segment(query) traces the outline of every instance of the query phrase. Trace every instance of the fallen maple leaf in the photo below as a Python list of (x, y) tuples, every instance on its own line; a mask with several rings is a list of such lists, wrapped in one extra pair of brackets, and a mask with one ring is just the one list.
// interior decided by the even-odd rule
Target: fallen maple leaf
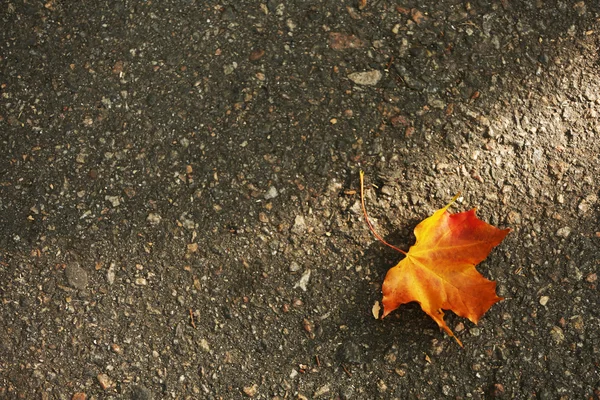
[(424, 311), (449, 335), (455, 338), (462, 347), (462, 344), (445, 323), (443, 310), (451, 310), (459, 316), (467, 318), (475, 324), (491, 306), (502, 299), (495, 294), (496, 283), (485, 279), (474, 267), (486, 258), (490, 251), (502, 241), (511, 229), (499, 229), (482, 221), (476, 217), (475, 210), (452, 214), (447, 211), (457, 197), (444, 207), (418, 224), (415, 229), (416, 242), (407, 253), (390, 245), (374, 232), (364, 208), (364, 197), (362, 191), (363, 174), (361, 170), (361, 194), (366, 221), (377, 238), (387, 245), (403, 253), (406, 257), (387, 272), (382, 288), (384, 312), (382, 318), (403, 304), (415, 301), (419, 303)]

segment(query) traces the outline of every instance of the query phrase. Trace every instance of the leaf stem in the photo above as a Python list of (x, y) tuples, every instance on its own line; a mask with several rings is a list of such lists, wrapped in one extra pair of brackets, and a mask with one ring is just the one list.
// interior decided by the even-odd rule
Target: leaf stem
[(368, 217), (365, 205), (364, 196), (364, 173), (361, 169), (360, 174), (360, 185), (361, 203), (364, 216), (369, 229), (376, 238), (381, 242), (387, 246), (405, 255), (408, 253), (390, 244), (383, 239), (374, 229)]
[(445, 209), (447, 210), (461, 195), (461, 192), (458, 192), (444, 208)]

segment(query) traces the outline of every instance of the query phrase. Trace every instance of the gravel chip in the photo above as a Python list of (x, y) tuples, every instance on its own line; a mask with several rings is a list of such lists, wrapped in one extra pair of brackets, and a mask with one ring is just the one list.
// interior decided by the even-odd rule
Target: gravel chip
[(297, 262), (293, 261), (290, 263), (289, 270), (291, 272), (297, 272), (301, 270), (301, 267)]
[(451, 393), (452, 388), (448, 385), (443, 385), (442, 388), (442, 392), (445, 396), (449, 396)]
[(105, 200), (109, 201), (113, 207), (118, 207), (120, 204), (120, 200), (119, 196), (107, 196), (109, 195), (105, 196)]
[(155, 213), (150, 213), (147, 218), (147, 221), (152, 225), (157, 225), (161, 222), (162, 218), (159, 214)]
[(317, 398), (326, 394), (330, 392), (330, 386), (327, 384), (322, 386), (315, 391), (313, 395), (313, 398)]
[(263, 49), (258, 49), (254, 50), (250, 53), (249, 58), (250, 61), (257, 61), (264, 56), (265, 52), (265, 50)]
[(147, 281), (146, 279), (142, 277), (139, 277), (135, 279), (135, 284), (139, 286), (145, 286), (147, 285)]
[(567, 238), (571, 233), (571, 228), (569, 227), (564, 227), (559, 229), (558, 229), (556, 233), (556, 236), (564, 238)]
[(394, 194), (394, 188), (388, 185), (384, 185), (381, 189), (381, 193), (382, 193), (388, 196), (393, 196)]
[(195, 227), (195, 222), (190, 217), (187, 213), (183, 213), (179, 218), (180, 221), (185, 228), (189, 230), (193, 230)]
[(153, 398), (152, 394), (149, 389), (143, 386), (135, 386), (132, 388), (131, 395), (131, 400), (152, 400)]
[(104, 374), (97, 374), (97, 379), (99, 383), (103, 390), (107, 390), (113, 387), (114, 386), (114, 382), (110, 379), (108, 375)]
[(381, 79), (383, 75), (379, 70), (370, 70), (372, 71), (360, 72), (352, 73), (348, 75), (348, 78), (355, 83), (359, 85), (376, 85)]
[(594, 206), (597, 202), (598, 198), (595, 194), (590, 194), (583, 199), (578, 206), (578, 209), (584, 214), (588, 213)]
[(205, 338), (201, 338), (198, 343), (201, 349), (206, 352), (210, 352), (210, 347), (208, 342)]
[(358, 215), (362, 215), (362, 207), (360, 201), (356, 200), (354, 203), (350, 208), (350, 210), (353, 214)]
[(278, 190), (273, 186), (271, 186), (265, 194), (264, 197), (267, 201), (268, 200), (275, 198), (279, 195)]
[(562, 328), (558, 327), (559, 326), (555, 326), (551, 329), (550, 334), (552, 339), (554, 343), (558, 345), (562, 343), (565, 339), (565, 336), (563, 331)]
[(88, 275), (86, 271), (78, 265), (73, 263), (67, 265), (65, 269), (65, 274), (69, 285), (77, 289), (82, 290), (86, 288), (88, 284)]
[(311, 271), (312, 270), (308, 269), (303, 274), (300, 279), (294, 286), (294, 288), (301, 288), (305, 293), (307, 290), (307, 285), (309, 281), (311, 275)]
[(346, 341), (338, 348), (337, 352), (337, 356), (340, 361), (344, 363), (351, 363), (358, 364), (363, 362), (363, 355), (364, 351), (359, 345), (352, 341)]
[(342, 33), (336, 32), (329, 32), (329, 43), (330, 47), (334, 50), (340, 50), (349, 49), (360, 48), (365, 46), (365, 42), (360, 39), (354, 35), (350, 35)]
[(503, 385), (499, 383), (495, 383), (491, 389), (490, 391), (490, 395), (495, 398), (497, 397), (501, 397), (505, 394), (505, 390)]
[(305, 233), (307, 229), (307, 226), (304, 217), (301, 215), (297, 215), (295, 218), (293, 227), (291, 228), (291, 232), (298, 235)]
[(253, 397), (257, 394), (258, 390), (258, 386), (257, 384), (253, 384), (253, 385), (245, 387), (243, 389), (244, 394), (249, 397)]
[(114, 283), (116, 274), (115, 273), (115, 263), (111, 263), (108, 269), (107, 274), (107, 280), (110, 285), (111, 285)]

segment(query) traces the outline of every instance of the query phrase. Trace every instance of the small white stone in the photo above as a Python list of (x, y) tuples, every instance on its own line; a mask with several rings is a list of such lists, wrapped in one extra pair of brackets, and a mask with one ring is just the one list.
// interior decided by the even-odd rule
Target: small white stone
[(118, 207), (120, 204), (120, 200), (119, 196), (111, 196), (107, 195), (106, 197), (105, 195), (105, 200), (109, 201), (112, 205), (114, 207)]
[(243, 390), (244, 394), (249, 397), (253, 397), (257, 394), (259, 386), (257, 385), (259, 384), (252, 384), (254, 385), (244, 387)]
[(142, 277), (139, 277), (135, 279), (135, 284), (139, 286), (145, 286), (147, 285), (147, 281), (146, 279)]
[(569, 227), (565, 227), (558, 229), (556, 233), (556, 236), (564, 238), (566, 238), (570, 235), (571, 231), (571, 228)]
[(358, 215), (362, 215), (362, 207), (360, 201), (357, 200), (350, 208), (350, 210), (353, 214)]
[(110, 285), (112, 285), (114, 283), (116, 274), (115, 273), (115, 264), (113, 263), (111, 263), (109, 269), (108, 267), (107, 276), (107, 280), (109, 284)]
[(322, 386), (315, 391), (313, 395), (313, 398), (317, 398), (326, 394), (330, 392), (330, 388), (328, 384)]
[(358, 72), (349, 74), (348, 77), (350, 80), (359, 85), (376, 85), (381, 79), (383, 75), (379, 70), (370, 70), (372, 71)]
[(311, 274), (311, 270), (307, 269), (303, 274), (299, 281), (294, 285), (294, 288), (301, 288), (305, 293), (307, 290), (307, 285), (309, 281)]
[(290, 31), (294, 31), (297, 26), (297, 24), (291, 19), (287, 19), (286, 22), (286, 24)]
[(375, 301), (375, 302), (372, 308), (372, 313), (375, 319), (379, 319), (379, 317), (381, 309), (379, 302), (380, 301)]
[(297, 272), (301, 270), (301, 267), (298, 263), (294, 261), (293, 260), (290, 264), (289, 269), (290, 272)]
[(162, 218), (159, 214), (154, 213), (150, 213), (147, 218), (147, 221), (152, 225), (157, 225), (161, 222)]
[(278, 191), (275, 186), (271, 186), (265, 194), (264, 197), (267, 200), (273, 199), (279, 195)]
[(293, 227), (291, 228), (291, 232), (299, 235), (305, 233), (307, 229), (307, 226), (304, 217), (301, 215), (297, 215), (295, 218)]
[(548, 297), (550, 296), (541, 296), (539, 301), (540, 305), (545, 306), (548, 302), (550, 298)]
[(591, 194), (589, 195), (583, 199), (578, 206), (578, 208), (581, 212), (582, 213), (588, 213), (594, 206), (597, 203), (598, 199), (596, 195), (595, 194)]
[(207, 352), (210, 352), (210, 347), (207, 340), (203, 338), (199, 341), (200, 348), (204, 351)]

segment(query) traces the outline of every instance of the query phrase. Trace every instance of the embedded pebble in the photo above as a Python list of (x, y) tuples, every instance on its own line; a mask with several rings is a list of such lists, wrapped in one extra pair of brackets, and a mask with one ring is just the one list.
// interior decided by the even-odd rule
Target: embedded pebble
[(348, 78), (355, 83), (359, 85), (376, 85), (381, 79), (383, 75), (379, 70), (370, 70), (372, 71), (360, 72), (352, 73), (348, 75)]
[(565, 336), (563, 331), (560, 327), (556, 326), (555, 326), (551, 329), (550, 333), (551, 337), (555, 344), (557, 344), (557, 345), (561, 343), (565, 340)]
[(341, 388), (340, 387), (339, 393), (341, 400), (348, 400), (352, 398), (354, 394), (356, 388), (352, 385), (348, 385)]
[(286, 21), (286, 25), (289, 29), (290, 31), (294, 31), (297, 26), (297, 24), (291, 19), (287, 19)]
[(442, 100), (438, 98), (434, 97), (433, 97), (428, 100), (429, 105), (434, 108), (440, 109), (444, 109), (446, 105), (446, 103)]
[(598, 200), (596, 195), (595, 194), (591, 194), (587, 196), (579, 203), (578, 208), (583, 214), (588, 213), (592, 207), (596, 204), (597, 200)]
[(548, 302), (550, 298), (548, 297), (550, 296), (541, 296), (539, 301), (540, 305), (545, 306)]
[(583, 333), (584, 331), (584, 326), (585, 328), (583, 317), (580, 315), (576, 315), (570, 318), (570, 326), (574, 329), (579, 333)]
[(86, 271), (78, 265), (73, 263), (67, 265), (65, 269), (65, 273), (67, 280), (70, 285), (76, 289), (82, 290), (86, 288), (88, 284), (88, 276)]
[(350, 210), (353, 214), (358, 215), (362, 215), (362, 207), (360, 201), (357, 200), (350, 208)]
[(147, 285), (147, 281), (146, 279), (142, 277), (139, 277), (135, 279), (135, 284), (139, 286), (145, 286)]
[(375, 302), (372, 308), (372, 315), (373, 315), (375, 319), (379, 319), (379, 317), (381, 309), (379, 302), (380, 301), (375, 301)]
[(305, 293), (307, 290), (307, 285), (309, 281), (311, 274), (311, 270), (307, 269), (303, 274), (299, 280), (294, 286), (293, 288), (299, 288), (303, 290)]
[(341, 362), (358, 364), (363, 362), (363, 355), (364, 351), (362, 349), (359, 345), (352, 341), (345, 341), (337, 350), (337, 356)]
[(307, 226), (304, 217), (301, 215), (297, 215), (295, 218), (293, 227), (291, 228), (291, 232), (299, 235), (305, 233), (307, 229)]
[(121, 346), (115, 343), (114, 343), (112, 344), (111, 345), (111, 349), (114, 353), (118, 354), (122, 354), (123, 350)]
[(260, 212), (259, 215), (259, 221), (263, 223), (268, 223), (269, 221), (269, 219), (266, 213), (262, 212)]
[(134, 386), (132, 389), (131, 396), (131, 400), (151, 400), (153, 399), (152, 394), (149, 389), (143, 386)]
[(571, 228), (569, 227), (565, 227), (558, 229), (556, 233), (556, 236), (564, 238), (566, 238), (570, 235), (571, 231)]
[(236, 68), (237, 70), (238, 65), (236, 62), (232, 62), (234, 63), (224, 65), (223, 68), (223, 70), (225, 75), (229, 75), (233, 73)]
[(110, 285), (111, 285), (114, 283), (116, 274), (115, 273), (115, 263), (111, 263), (109, 269), (108, 267), (107, 276), (107, 280)]
[(271, 186), (265, 194), (264, 197), (267, 200), (273, 199), (279, 195), (278, 190), (273, 186)]
[(294, 261), (293, 260), (290, 264), (289, 269), (290, 272), (297, 272), (301, 270), (301, 267), (298, 263)]
[(386, 383), (381, 378), (377, 383), (377, 388), (380, 393), (383, 393), (387, 391), (388, 387)]
[(491, 392), (492, 397), (501, 397), (504, 395), (505, 391), (504, 387), (503, 385), (499, 383), (495, 383), (492, 388), (490, 392)]
[(317, 398), (326, 394), (329, 393), (330, 389), (329, 385), (327, 384), (322, 386), (315, 391), (313, 395), (313, 398)]
[(449, 396), (451, 393), (451, 387), (448, 385), (443, 385), (442, 388), (442, 392), (445, 396)]
[(258, 385), (256, 384), (252, 384), (254, 385), (244, 387), (243, 390), (244, 394), (249, 397), (253, 397), (257, 394), (258, 390)]
[(342, 33), (336, 32), (329, 32), (329, 44), (332, 50), (339, 50), (360, 48), (365, 46), (365, 42), (360, 39), (354, 35), (350, 35)]
[(210, 347), (208, 342), (206, 339), (202, 338), (198, 343), (201, 349), (206, 352), (210, 352)]
[(109, 195), (105, 196), (105, 200), (109, 201), (113, 207), (118, 207), (120, 204), (120, 200), (119, 196), (107, 196)]
[(384, 185), (381, 189), (381, 192), (386, 195), (391, 196), (395, 195), (394, 194), (394, 188), (388, 185)]
[(114, 386), (114, 382), (110, 379), (108, 375), (104, 374), (97, 374), (97, 379), (99, 383), (103, 390), (105, 390), (109, 389)]
[(258, 49), (254, 50), (250, 53), (249, 58), (250, 61), (256, 61), (263, 57), (265, 53), (265, 50), (263, 49)]
[(186, 214), (188, 213), (183, 213), (179, 218), (179, 220), (185, 229), (192, 230), (195, 228), (195, 222)]
[(159, 214), (153, 213), (149, 213), (147, 220), (151, 225), (157, 225), (161, 222), (162, 218)]

